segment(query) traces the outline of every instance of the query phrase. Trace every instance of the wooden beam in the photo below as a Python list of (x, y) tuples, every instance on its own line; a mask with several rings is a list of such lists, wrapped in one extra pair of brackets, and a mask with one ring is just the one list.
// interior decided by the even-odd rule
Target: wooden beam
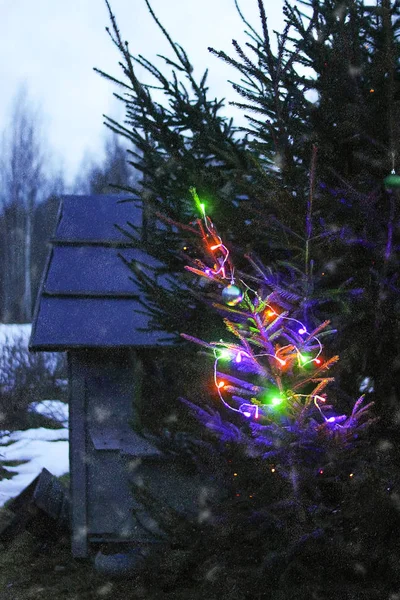
[(70, 396), (69, 401), (70, 412), (69, 417), (69, 449), (71, 478), (70, 483), (71, 505), (71, 526), (72, 534), (71, 541), (72, 555), (77, 558), (84, 558), (88, 556), (88, 531), (87, 508), (87, 487), (86, 446), (87, 442), (86, 435), (86, 396), (85, 365), (82, 364), (78, 355), (71, 350), (68, 354)]
[(137, 293), (123, 292), (104, 292), (78, 291), (64, 292), (60, 291), (52, 292), (45, 290), (42, 291), (42, 297), (72, 298), (84, 298), (82, 299), (91, 298), (107, 298), (119, 300), (120, 299), (125, 299), (140, 300), (141, 296)]

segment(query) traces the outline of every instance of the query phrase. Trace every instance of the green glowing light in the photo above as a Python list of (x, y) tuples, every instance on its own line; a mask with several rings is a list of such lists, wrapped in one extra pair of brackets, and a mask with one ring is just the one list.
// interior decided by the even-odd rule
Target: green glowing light
[(200, 201), (199, 197), (195, 188), (193, 187), (189, 188), (189, 190), (191, 194), (198, 210), (201, 212), (202, 216), (205, 216), (205, 204), (201, 202)]
[(283, 398), (278, 397), (274, 397), (273, 399), (272, 397), (271, 403), (273, 406), (277, 406), (281, 404), (283, 402)]
[(219, 359), (227, 359), (231, 358), (231, 354), (229, 350), (225, 348), (220, 350), (218, 356)]

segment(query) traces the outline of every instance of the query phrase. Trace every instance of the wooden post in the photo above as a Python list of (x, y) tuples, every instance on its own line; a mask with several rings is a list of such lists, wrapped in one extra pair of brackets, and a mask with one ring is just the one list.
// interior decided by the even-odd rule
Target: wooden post
[(80, 360), (78, 352), (70, 351), (68, 355), (69, 377), (70, 394), (69, 399), (70, 414), (69, 423), (69, 448), (71, 481), (70, 485), (71, 503), (71, 528), (72, 534), (71, 541), (72, 555), (77, 558), (83, 558), (88, 556), (88, 534), (87, 511), (86, 442), (86, 385), (82, 362)]

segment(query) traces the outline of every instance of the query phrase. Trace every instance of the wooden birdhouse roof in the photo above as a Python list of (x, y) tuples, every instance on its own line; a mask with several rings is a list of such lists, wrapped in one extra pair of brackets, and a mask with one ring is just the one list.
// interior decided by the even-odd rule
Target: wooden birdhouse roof
[(167, 333), (146, 330), (149, 324), (149, 316), (145, 314), (140, 290), (130, 277), (132, 273), (122, 259), (121, 255), (128, 261), (134, 260), (143, 267), (156, 267), (156, 261), (144, 252), (135, 247), (128, 237), (118, 230), (117, 225), (126, 229), (128, 221), (139, 228), (142, 222), (141, 207), (133, 202), (121, 202), (126, 196), (68, 196), (61, 197), (59, 214), (54, 238), (50, 242), (50, 250), (38, 297), (29, 348), (35, 351), (60, 351), (76, 348), (109, 348), (138, 346), (149, 347), (169, 343)]

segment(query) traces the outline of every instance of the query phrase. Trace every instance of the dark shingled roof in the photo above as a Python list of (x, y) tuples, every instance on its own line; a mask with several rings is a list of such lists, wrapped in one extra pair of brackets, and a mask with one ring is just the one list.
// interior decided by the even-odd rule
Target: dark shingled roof
[(155, 261), (144, 252), (134, 248), (127, 237), (116, 228), (115, 223), (126, 229), (128, 221), (137, 226), (141, 226), (142, 216), (141, 208), (131, 202), (119, 203), (124, 196), (62, 196), (57, 226), (39, 292), (29, 347), (33, 350), (60, 351), (72, 348), (97, 348), (139, 346), (153, 346), (168, 343), (166, 333), (140, 331), (147, 327), (149, 319), (139, 301), (140, 291), (130, 278), (131, 272), (118, 255), (122, 254), (127, 260), (136, 260), (146, 265), (155, 266)]

